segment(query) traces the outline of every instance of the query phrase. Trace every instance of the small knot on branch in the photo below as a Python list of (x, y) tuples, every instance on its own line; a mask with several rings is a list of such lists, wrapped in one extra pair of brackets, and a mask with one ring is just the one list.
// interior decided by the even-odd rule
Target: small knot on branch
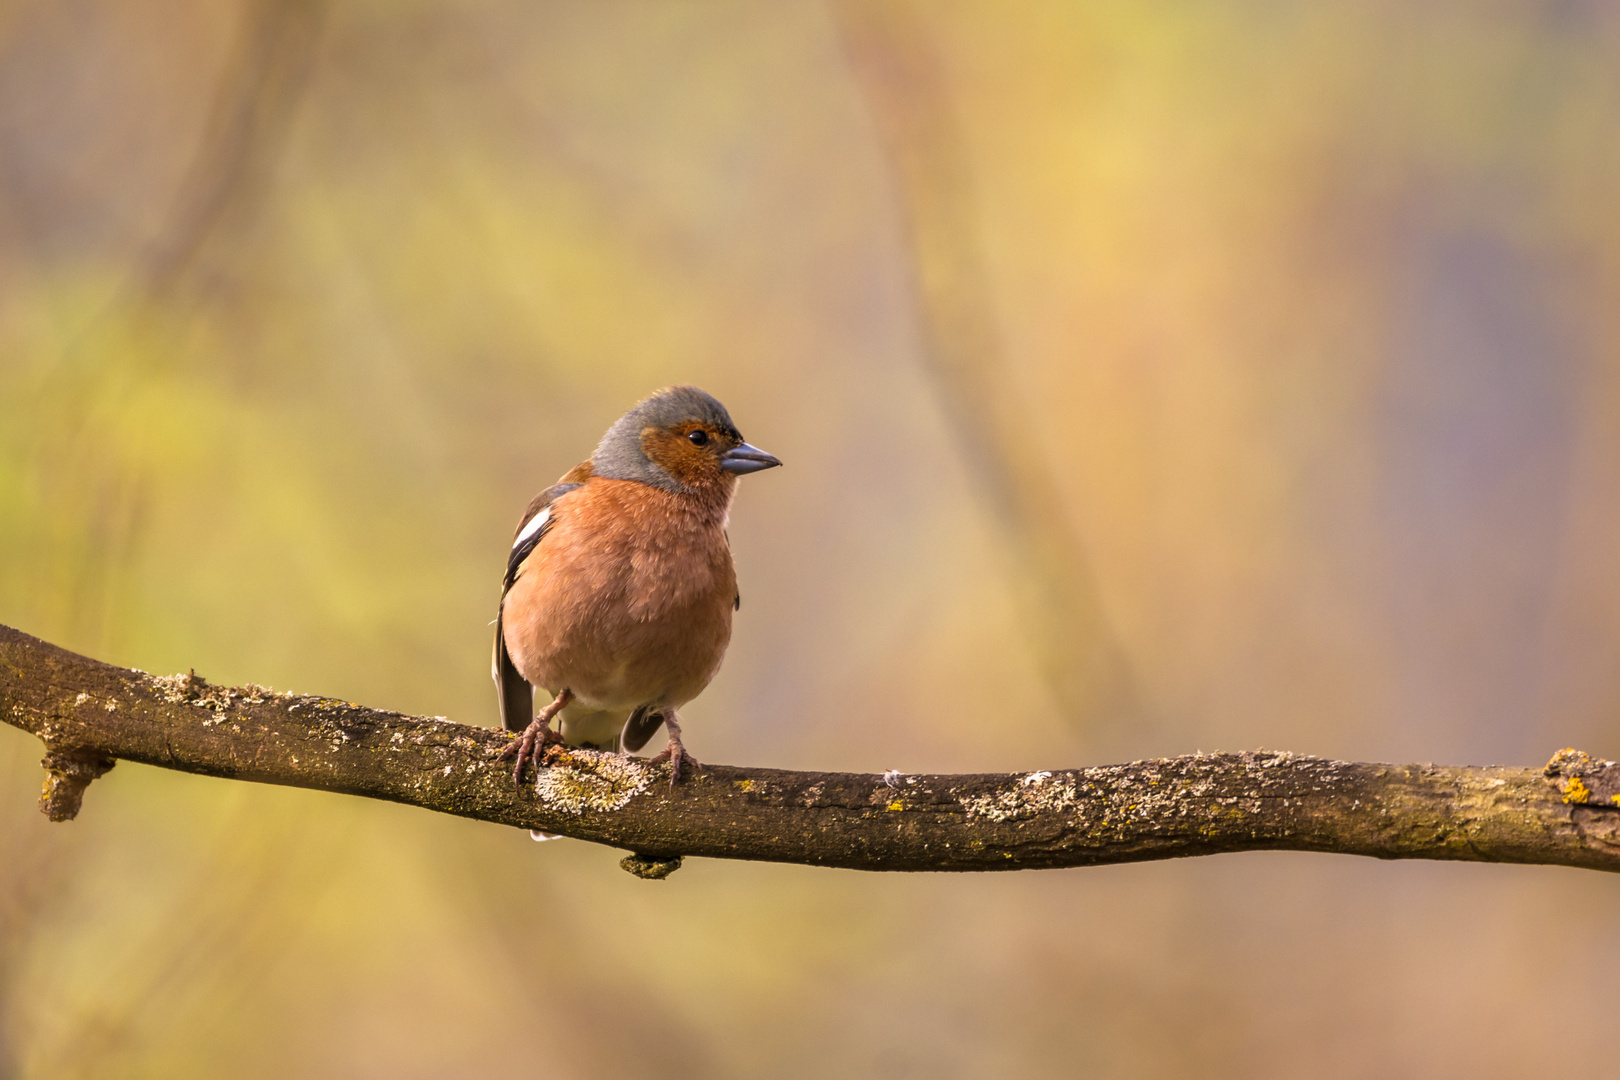
[(663, 880), (682, 866), (682, 856), (677, 855), (671, 858), (662, 858), (634, 853), (620, 861), (621, 868), (638, 877), (649, 880)]
[(52, 822), (62, 822), (74, 819), (81, 808), (84, 793), (89, 784), (113, 768), (115, 761), (93, 751), (83, 750), (49, 751), (41, 763), (46, 772), (40, 799), (40, 809)]

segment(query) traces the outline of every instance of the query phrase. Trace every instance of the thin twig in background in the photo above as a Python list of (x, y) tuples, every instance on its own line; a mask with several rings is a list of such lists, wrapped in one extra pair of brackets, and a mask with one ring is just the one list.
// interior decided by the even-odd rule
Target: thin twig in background
[(924, 351), (955, 440), (996, 516), (1006, 524), (1020, 574), (1015, 583), (1037, 661), (1061, 707), (1082, 730), (1095, 730), (1124, 718), (1141, 721), (1143, 708), (1127, 661), (1102, 606), (1090, 556), (1064, 511), (1063, 493), (1032, 434), (1035, 424), (1018, 399), (999, 340), (979, 241), (971, 175), (939, 59), (908, 0), (832, 0), (831, 7), (852, 69), (867, 99), (895, 178), (909, 240), (926, 342)]
[(153, 242), (142, 261), (140, 280), (147, 297), (155, 299), (170, 297), (194, 274), (203, 248), (232, 215), (248, 215), (251, 201), (285, 142), (298, 101), (313, 66), (327, 12), (327, 0), (255, 0), (244, 15), (238, 54), (222, 76), (208, 126), (191, 168), (178, 193), (168, 224)]

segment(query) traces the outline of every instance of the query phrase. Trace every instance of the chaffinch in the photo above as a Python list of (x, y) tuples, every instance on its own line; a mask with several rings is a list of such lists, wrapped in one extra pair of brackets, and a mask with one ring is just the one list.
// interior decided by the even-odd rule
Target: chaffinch
[[(549, 741), (632, 753), (646, 744), (662, 724), (668, 731), (668, 746), (655, 760), (670, 759), (673, 785), (687, 760), (676, 711), (703, 691), (720, 667), (740, 601), (726, 527), (738, 476), (780, 465), (778, 458), (744, 442), (723, 405), (696, 386), (674, 386), (648, 397), (610, 426), (593, 455), (531, 501), (519, 525), (507, 567), (495, 636), (493, 669), (504, 728), (521, 734), (500, 756), (516, 756), (514, 783)], [(553, 699), (535, 716), (532, 687), (543, 688)]]

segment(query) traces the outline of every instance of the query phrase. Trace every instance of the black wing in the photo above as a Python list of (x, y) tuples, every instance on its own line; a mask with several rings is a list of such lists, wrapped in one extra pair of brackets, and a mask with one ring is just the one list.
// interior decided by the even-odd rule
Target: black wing
[[(533, 689), (511, 661), (504, 638), (503, 612), (497, 614), (492, 673), (496, 685), (503, 727), (510, 731), (523, 731), (533, 719)], [(521, 567), (551, 527), (550, 505), (559, 497), (579, 487), (581, 483), (559, 483), (543, 491), (532, 500), (519, 526), (503, 581), (502, 601), (519, 575)]]
[(498, 616), (496, 623), (493, 669), (503, 727), (509, 731), (522, 732), (533, 719), (533, 689), (512, 664), (505, 645), (502, 621)]

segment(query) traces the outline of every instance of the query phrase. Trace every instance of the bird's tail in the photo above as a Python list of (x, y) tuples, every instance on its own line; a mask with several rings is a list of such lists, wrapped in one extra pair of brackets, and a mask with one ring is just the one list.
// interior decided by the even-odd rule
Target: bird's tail
[(620, 741), (625, 752), (633, 752), (642, 749), (664, 723), (664, 716), (661, 712), (647, 706), (636, 709), (627, 721), (621, 734)]

